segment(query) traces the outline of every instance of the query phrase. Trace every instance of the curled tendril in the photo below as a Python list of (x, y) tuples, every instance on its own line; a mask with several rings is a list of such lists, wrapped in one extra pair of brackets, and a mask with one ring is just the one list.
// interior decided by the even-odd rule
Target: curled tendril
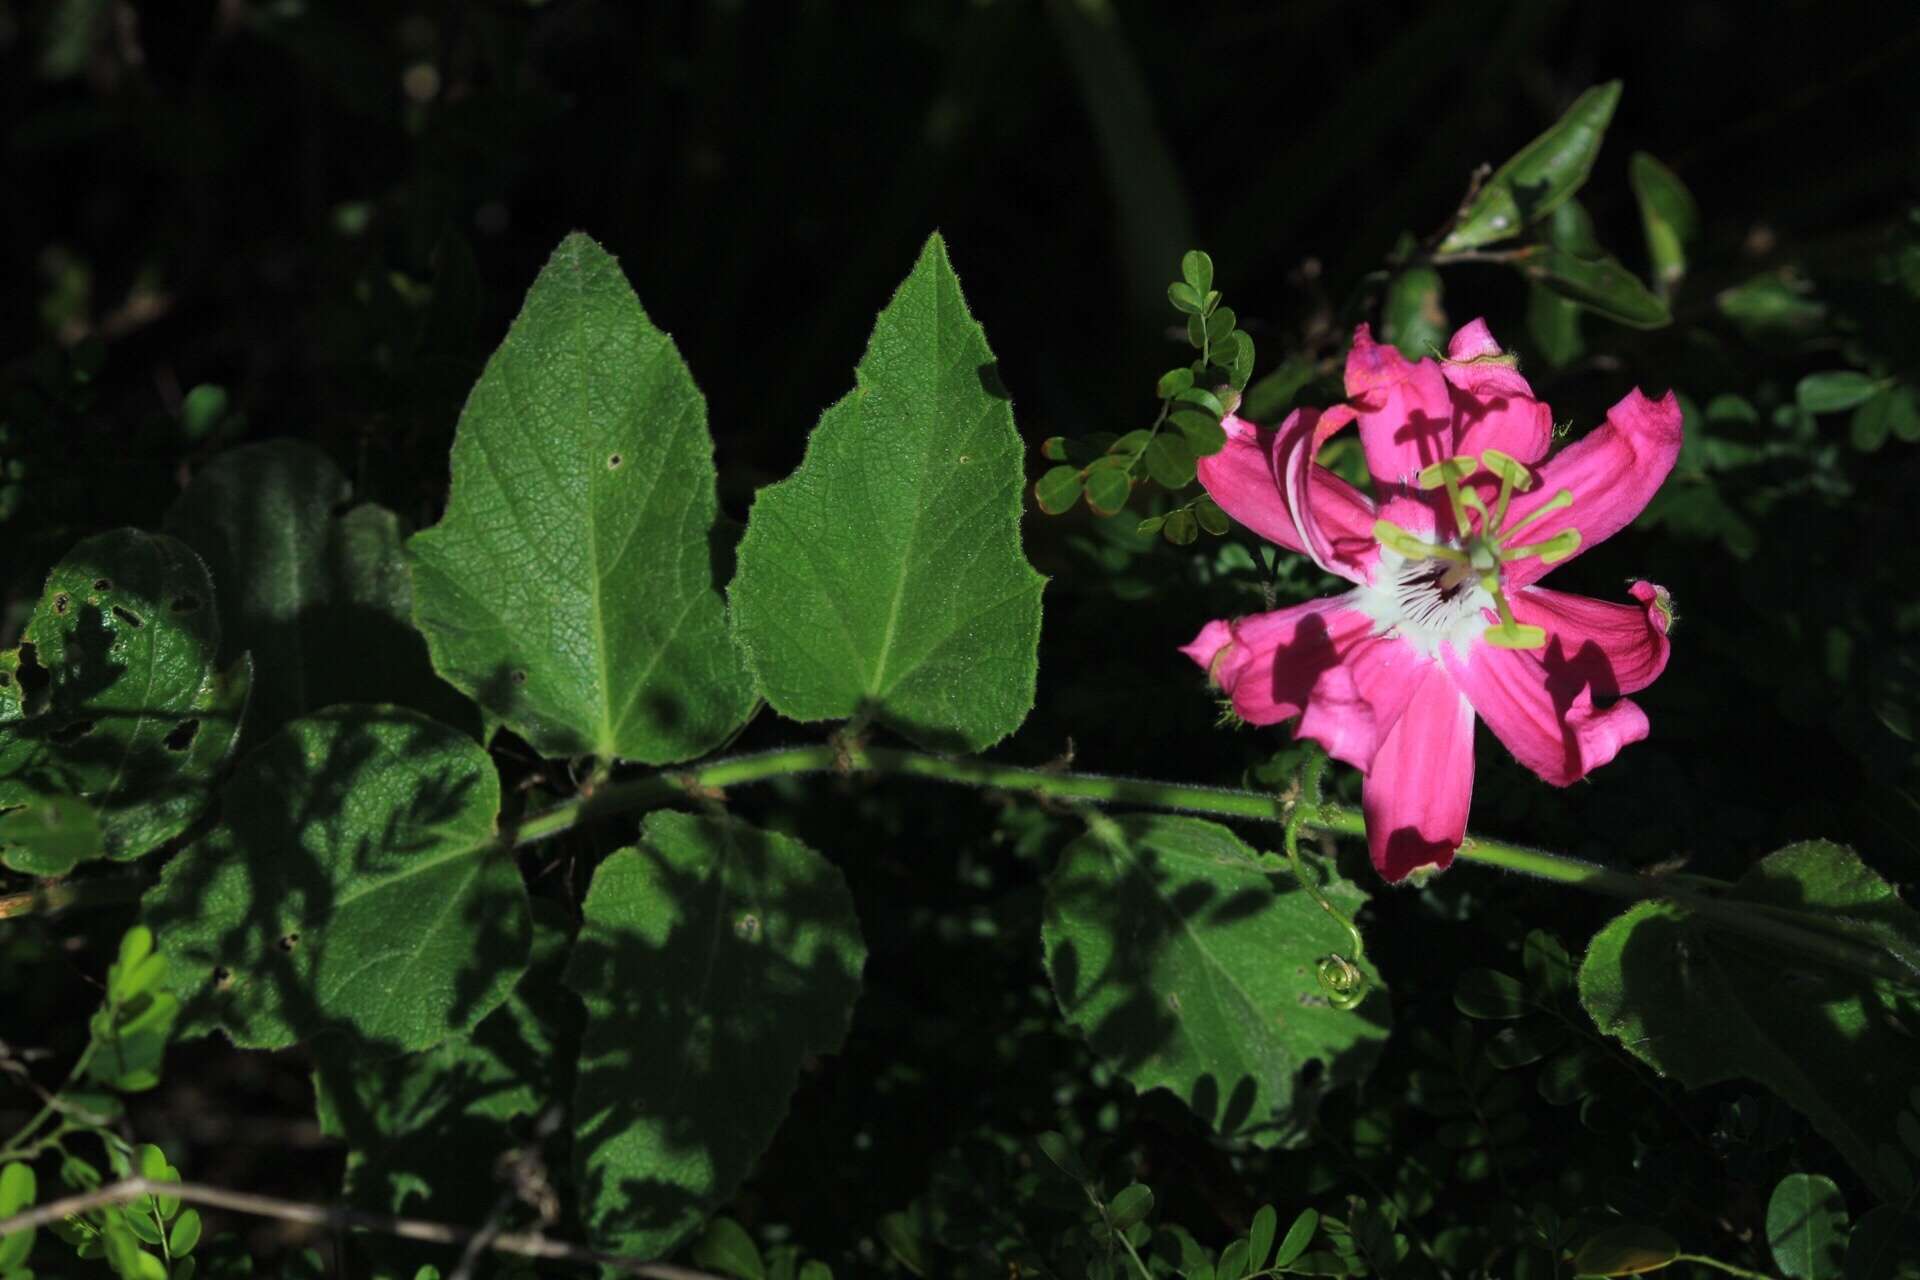
[(1368, 981), (1357, 962), (1364, 957), (1364, 939), (1351, 918), (1332, 904), (1306, 869), (1297, 848), (1300, 826), (1320, 814), (1319, 785), (1329, 758), (1320, 751), (1312, 751), (1296, 778), (1295, 796), (1287, 802), (1283, 831), (1284, 849), (1298, 882), (1320, 907), (1344, 928), (1352, 942), (1353, 959), (1335, 952), (1320, 959), (1315, 966), (1318, 981), (1333, 1007), (1350, 1011), (1363, 1002), (1368, 992)]
[(1316, 970), (1318, 981), (1333, 1007), (1343, 1010), (1352, 1010), (1363, 1002), (1368, 992), (1368, 981), (1363, 971), (1344, 956), (1334, 952), (1317, 961)]

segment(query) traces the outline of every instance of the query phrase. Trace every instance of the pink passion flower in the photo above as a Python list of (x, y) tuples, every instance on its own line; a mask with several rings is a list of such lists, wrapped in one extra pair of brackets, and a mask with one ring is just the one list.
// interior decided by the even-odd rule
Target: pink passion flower
[[(1260, 726), (1299, 716), (1296, 732), (1364, 773), (1363, 806), (1373, 864), (1391, 882), (1423, 866), (1447, 867), (1464, 837), (1472, 791), (1476, 714), (1515, 757), (1552, 785), (1569, 785), (1648, 734), (1648, 717), (1626, 695), (1648, 686), (1667, 665), (1671, 611), (1665, 589), (1641, 580), (1629, 586), (1632, 604), (1606, 602), (1535, 586), (1548, 569), (1621, 530), (1641, 511), (1673, 466), (1681, 445), (1681, 414), (1673, 394), (1654, 402), (1636, 389), (1611, 409), (1604, 424), (1547, 460), (1553, 419), (1481, 320), (1454, 334), (1446, 359), (1411, 362), (1358, 327), (1344, 375), (1349, 402), (1328, 410), (1298, 409), (1273, 431), (1228, 415), (1226, 448), (1198, 463), (1199, 478), (1211, 497), (1242, 525), (1355, 584), (1344, 593), (1273, 612), (1209, 623), (1184, 650), (1228, 696), (1238, 718)], [(1316, 461), (1326, 440), (1356, 421), (1375, 495), (1369, 497)]]

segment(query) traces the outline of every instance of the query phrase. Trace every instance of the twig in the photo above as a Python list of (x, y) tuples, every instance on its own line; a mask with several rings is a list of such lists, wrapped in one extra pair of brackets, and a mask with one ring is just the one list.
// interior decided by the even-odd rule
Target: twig
[[(137, 1177), (35, 1207), (0, 1221), (0, 1236), (43, 1226), (76, 1215), (154, 1195), (213, 1208), (321, 1228), (372, 1231), (419, 1242), (449, 1246), (461, 1246), (484, 1234), (465, 1227), (367, 1212), (348, 1208), (315, 1205), (188, 1182), (164, 1182)], [(622, 1273), (657, 1280), (721, 1280), (709, 1273), (670, 1264), (644, 1261), (555, 1240), (538, 1233), (502, 1233), (493, 1235), (486, 1246), (493, 1251), (528, 1258), (607, 1267)]]

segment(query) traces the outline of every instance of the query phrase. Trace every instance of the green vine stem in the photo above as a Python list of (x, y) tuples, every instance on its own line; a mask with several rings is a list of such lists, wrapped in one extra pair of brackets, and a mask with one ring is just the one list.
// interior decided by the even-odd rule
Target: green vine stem
[[(848, 744), (843, 741), (733, 757), (602, 785), (506, 825), (501, 839), (514, 848), (557, 837), (600, 819), (632, 813), (687, 799), (714, 799), (727, 788), (804, 774), (856, 772), (923, 779), (1090, 803), (1181, 811), (1221, 818), (1286, 824), (1287, 798), (1274, 793), (1000, 764), (977, 759)], [(1456, 854), (1459, 860), (1536, 877), (1589, 892), (1627, 900), (1654, 899), (1674, 903), (1709, 924), (1793, 950), (1823, 963), (1909, 986), (1920, 986), (1920, 974), (1869, 941), (1836, 933), (1827, 921), (1789, 919), (1667, 882), (1663, 878), (1613, 870), (1556, 853), (1469, 835)], [(76, 907), (122, 904), (136, 900), (147, 883), (140, 877), (120, 876), (67, 883), (0, 898), (0, 919)], [(1364, 837), (1364, 818), (1356, 808), (1323, 803), (1301, 817), (1301, 827), (1343, 837)]]

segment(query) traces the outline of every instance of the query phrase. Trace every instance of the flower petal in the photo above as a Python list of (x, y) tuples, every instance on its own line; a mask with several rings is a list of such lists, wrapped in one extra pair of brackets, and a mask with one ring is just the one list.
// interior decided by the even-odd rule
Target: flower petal
[(1474, 774), (1473, 741), (1474, 711), (1444, 668), (1430, 664), (1398, 721), (1382, 742), (1363, 784), (1363, 804), (1372, 863), (1385, 879), (1397, 882), (1422, 865), (1448, 866), (1465, 834)]
[(1380, 745), (1389, 735), (1434, 664), (1399, 637), (1368, 634), (1344, 648), (1338, 665), (1323, 672), (1314, 684), (1294, 736), (1318, 742), (1332, 757), (1365, 771), (1372, 767)]
[(1375, 513), (1373, 505), (1343, 480), (1315, 461), (1323, 443), (1356, 415), (1346, 406), (1337, 406), (1323, 413), (1309, 409), (1298, 410), (1282, 424), (1274, 446), (1274, 470), (1280, 475), (1283, 496), (1307, 553), (1322, 569), (1361, 584), (1369, 580), (1380, 549), (1372, 531)]
[(1383, 495), (1388, 485), (1412, 485), (1423, 468), (1456, 452), (1453, 410), (1446, 380), (1434, 360), (1408, 361), (1393, 346), (1374, 342), (1368, 325), (1362, 323), (1356, 330), (1345, 371), (1345, 390), (1357, 413), (1362, 442), (1370, 472)]
[(1450, 651), (1442, 655), (1450, 674), (1497, 738), (1518, 760), (1550, 784), (1566, 786), (1612, 760), (1623, 746), (1646, 738), (1650, 727), (1640, 706), (1623, 697), (1603, 708), (1595, 705), (1594, 665), (1577, 652), (1570, 654), (1558, 636), (1540, 650), (1512, 650), (1479, 643), (1465, 659)]
[(1534, 586), (1509, 595), (1516, 620), (1543, 628), (1579, 677), (1603, 700), (1633, 693), (1650, 685), (1664, 670), (1671, 650), (1667, 634), (1672, 612), (1665, 589), (1646, 581), (1635, 581), (1629, 590), (1638, 603), (1631, 606)]
[[(1680, 450), (1682, 414), (1672, 391), (1656, 402), (1635, 389), (1610, 410), (1606, 422), (1541, 465), (1535, 488), (1514, 497), (1506, 527), (1510, 529), (1567, 489), (1573, 496), (1572, 506), (1547, 513), (1516, 537), (1523, 544), (1542, 543), (1567, 528), (1577, 528), (1581, 536), (1579, 551), (1593, 547), (1626, 526), (1640, 513), (1672, 468)], [(1549, 567), (1536, 557), (1510, 563), (1505, 574), (1508, 587), (1520, 588), (1538, 579)]]
[(1532, 466), (1546, 455), (1552, 439), (1552, 412), (1534, 397), (1531, 387), (1495, 341), (1483, 319), (1477, 319), (1454, 334), (1442, 373), (1451, 388), (1459, 453), (1476, 455), (1491, 447)]
[(1342, 652), (1371, 632), (1371, 619), (1351, 608), (1345, 595), (1312, 600), (1286, 609), (1210, 624), (1182, 651), (1207, 670), (1214, 683), (1230, 696), (1235, 714), (1250, 724), (1269, 725), (1302, 713), (1323, 673), (1340, 665)]
[[(1318, 410), (1296, 410), (1275, 431), (1230, 414), (1222, 420), (1229, 442), (1219, 453), (1197, 459), (1196, 472), (1208, 494), (1229, 516), (1259, 536), (1289, 550), (1310, 554), (1282, 488), (1283, 449), (1297, 450), (1310, 441), (1320, 415)], [(1372, 509), (1365, 496), (1332, 471), (1312, 466), (1304, 507), (1310, 520), (1332, 531), (1321, 543), (1334, 553), (1333, 564), (1348, 563), (1348, 568), (1333, 570), (1351, 578), (1360, 573), (1364, 552), (1356, 546), (1345, 556), (1338, 554), (1340, 544), (1362, 537), (1371, 542)]]

